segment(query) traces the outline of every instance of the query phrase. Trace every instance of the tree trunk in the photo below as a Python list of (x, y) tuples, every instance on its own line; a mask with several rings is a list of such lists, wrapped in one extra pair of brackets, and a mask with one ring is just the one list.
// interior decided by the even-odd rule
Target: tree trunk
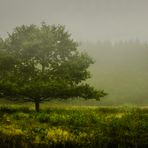
[(39, 107), (39, 102), (35, 102), (35, 108), (36, 112), (39, 112), (40, 108)]
[(42, 68), (41, 71), (42, 69), (42, 74), (44, 74), (45, 68), (45, 60), (43, 60), (41, 66), (42, 64)]
[(44, 75), (45, 68), (44, 64), (43, 66), (42, 64), (42, 72)]

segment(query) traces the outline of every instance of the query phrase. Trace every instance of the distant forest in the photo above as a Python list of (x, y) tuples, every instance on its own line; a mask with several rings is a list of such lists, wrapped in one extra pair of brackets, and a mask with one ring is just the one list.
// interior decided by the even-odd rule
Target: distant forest
[(111, 105), (120, 104), (143, 104), (148, 103), (148, 43), (141, 42), (137, 40), (138, 41), (120, 41), (113, 43), (112, 43), (108, 41), (98, 41), (97, 43), (93, 43), (89, 42), (81, 43), (80, 48), (87, 52), (91, 56), (92, 56), (96, 63), (92, 65), (90, 69), (92, 74), (92, 78), (88, 81), (92, 84), (98, 88), (104, 88), (109, 94), (109, 95), (101, 100), (102, 105), (103, 104), (113, 104)]

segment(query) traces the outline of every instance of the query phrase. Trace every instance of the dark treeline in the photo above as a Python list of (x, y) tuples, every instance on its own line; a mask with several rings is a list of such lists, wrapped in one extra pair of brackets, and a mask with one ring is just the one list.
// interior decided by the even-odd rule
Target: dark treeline
[(148, 102), (148, 47), (148, 43), (141, 42), (137, 40), (138, 41), (120, 41), (113, 43), (109, 41), (98, 41), (97, 43), (93, 43), (87, 42), (81, 44), (82, 48), (87, 51), (89, 55), (91, 55), (94, 59), (96, 63), (90, 67), (93, 75), (91, 81), (90, 79), (90, 83), (92, 83), (97, 87), (106, 88), (106, 91), (110, 94), (104, 99), (101, 100), (106, 104), (106, 103), (111, 104), (126, 104), (130, 103), (135, 104), (147, 104)]

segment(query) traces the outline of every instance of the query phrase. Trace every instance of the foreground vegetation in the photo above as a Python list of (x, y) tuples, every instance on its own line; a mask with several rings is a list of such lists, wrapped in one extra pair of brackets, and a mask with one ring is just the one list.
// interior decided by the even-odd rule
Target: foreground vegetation
[(50, 147), (114, 147), (148, 147), (148, 108), (130, 107), (89, 107), (63, 106), (53, 105), (46, 107), (43, 104), (44, 108), (37, 114), (33, 109), (33, 107), (24, 107), (21, 105), (0, 105), (0, 147)]

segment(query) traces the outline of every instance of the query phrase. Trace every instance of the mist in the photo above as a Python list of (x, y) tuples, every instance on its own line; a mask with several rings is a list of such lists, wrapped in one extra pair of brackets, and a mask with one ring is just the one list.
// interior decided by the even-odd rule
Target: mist
[(31, 148), (29, 147), (37, 148), (42, 147), (47, 148), (52, 147), (57, 148), (61, 147), (65, 148), (72, 147), (104, 148), (115, 147), (144, 148), (148, 147), (148, 28), (148, 0), (0, 0), (0, 148), (12, 147), (13, 148)]
[(13, 28), (19, 25), (26, 24), (38, 24), (42, 21), (46, 21), (49, 24), (60, 24), (65, 25), (68, 31), (71, 32), (73, 38), (78, 41), (88, 41), (109, 40), (113, 41), (120, 40), (134, 40), (138, 39), (141, 41), (147, 41), (148, 37), (148, 30), (146, 29), (148, 25), (147, 13), (147, 9), (148, 1), (146, 0), (59, 0), (37, 0), (39, 1), (33, 0), (26, 1), (24, 0), (12, 0), (14, 1), (6, 0), (0, 0), (0, 17), (1, 21), (0, 28), (0, 36), (7, 37), (7, 32), (11, 32)]
[(75, 40), (80, 43), (80, 49), (86, 51), (95, 60), (95, 64), (90, 67), (92, 78), (88, 81), (99, 89), (104, 88), (109, 93), (108, 97), (104, 99), (107, 103), (115, 104), (118, 103), (147, 103), (148, 91), (147, 77), (148, 73), (148, 35), (147, 25), (148, 26), (147, 12), (148, 0), (37, 0), (12, 0), (14, 1), (6, 0), (0, 0), (0, 37), (5, 38), (8, 36), (7, 31), (11, 33), (16, 26), (33, 24), (39, 25), (43, 20), (48, 24), (58, 24), (65, 25), (67, 31), (71, 33), (71, 37)]
[(95, 62), (90, 68), (90, 70), (92, 74), (92, 78), (90, 79), (89, 80), (90, 84), (94, 85), (99, 89), (104, 88), (109, 94), (107, 97), (102, 99), (100, 103), (106, 104), (110, 104), (114, 105), (121, 104), (138, 104), (143, 105), (148, 103), (147, 96), (148, 98), (148, 77), (147, 79), (148, 71), (148, 44), (146, 43), (142, 43), (137, 40), (138, 41), (119, 41), (114, 43), (107, 41), (99, 41), (96, 43), (85, 42), (80, 47), (90, 54), (93, 58)]

